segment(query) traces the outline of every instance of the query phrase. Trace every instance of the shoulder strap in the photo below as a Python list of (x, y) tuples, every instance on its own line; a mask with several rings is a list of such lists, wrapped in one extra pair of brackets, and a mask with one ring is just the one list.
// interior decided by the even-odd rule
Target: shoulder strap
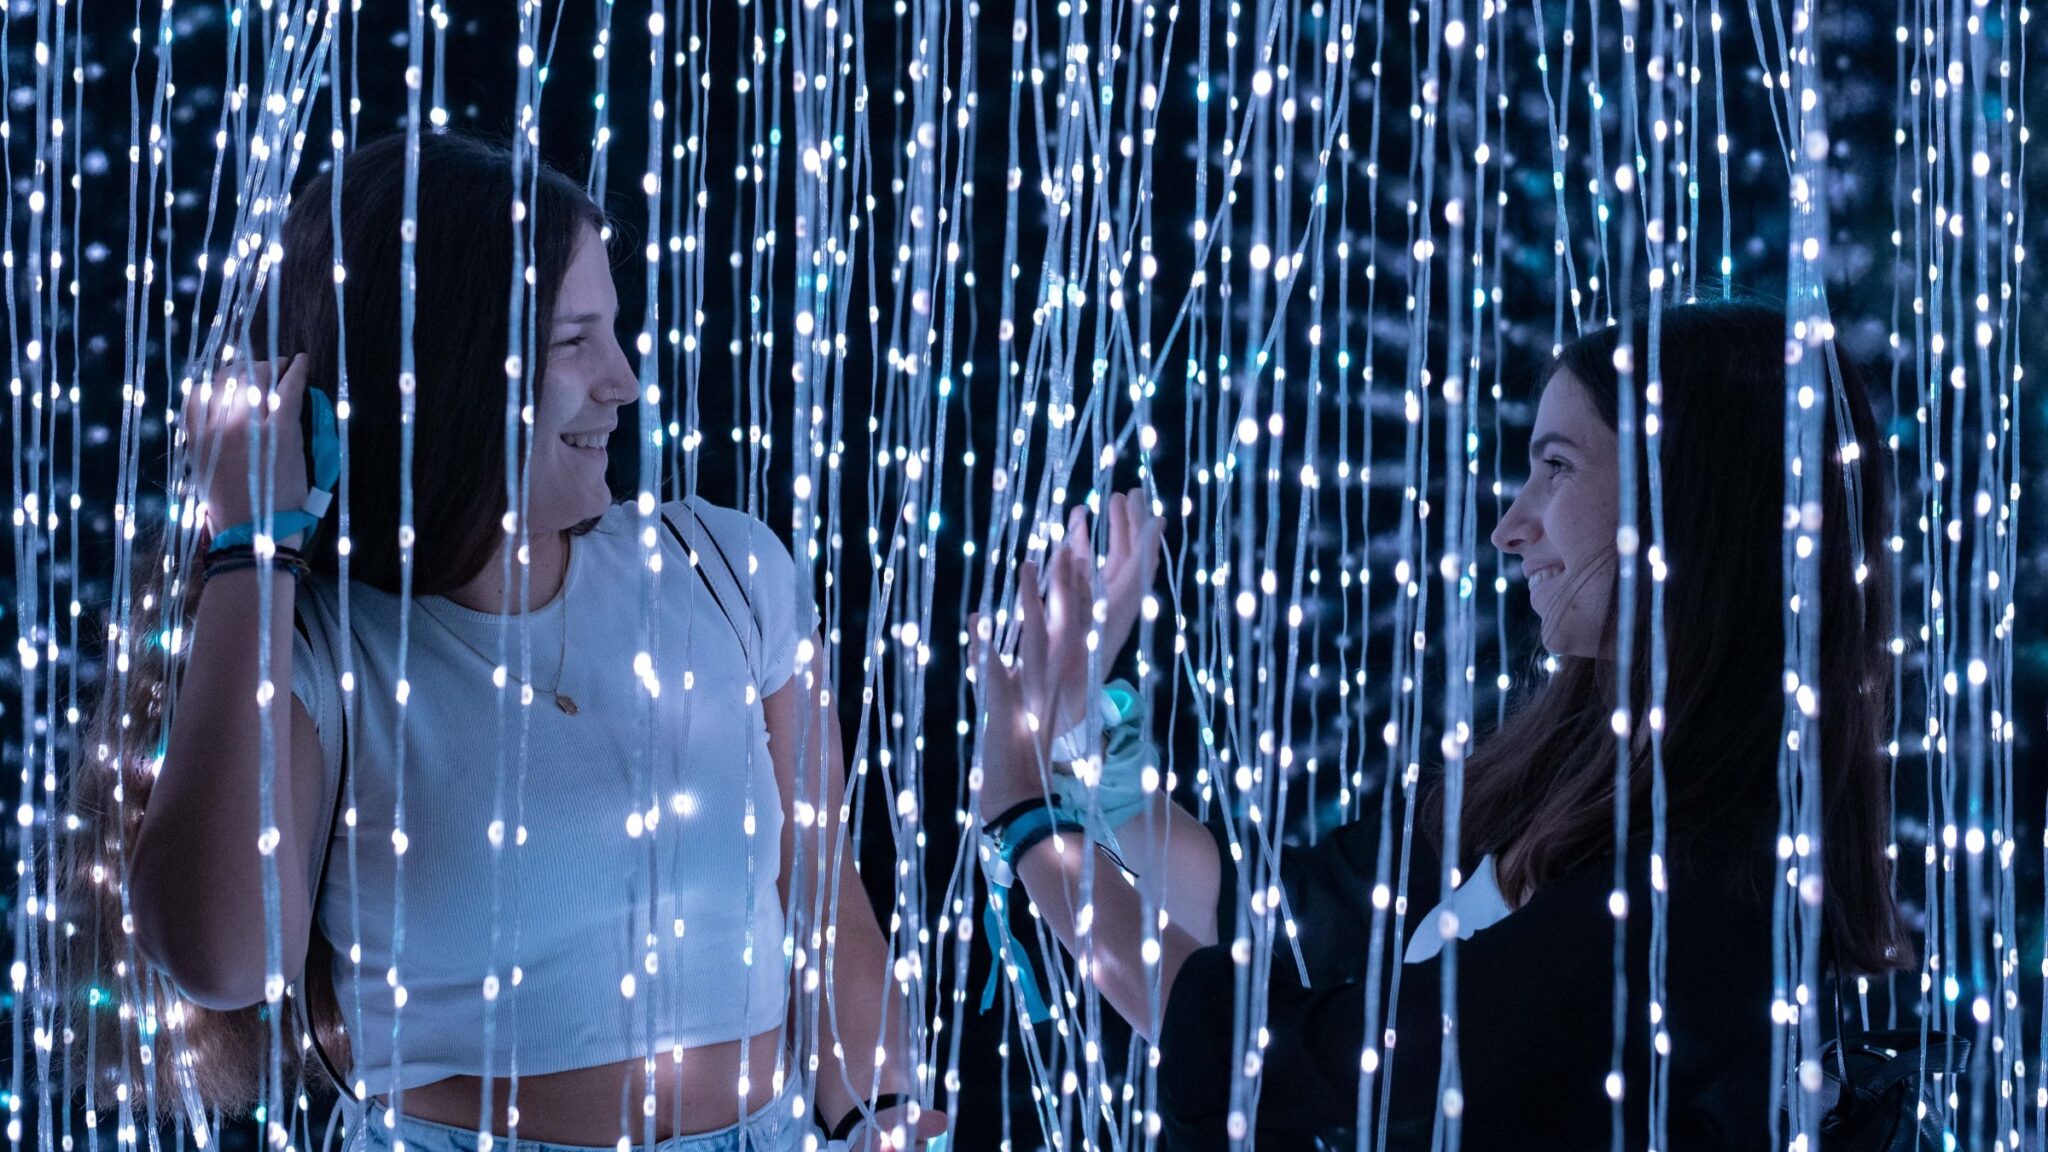
[[(309, 931), (315, 939), (308, 943), (309, 954), (319, 937), (318, 910), (340, 817), (350, 760), (346, 702), (339, 710), (340, 738), (340, 762), (336, 777), (336, 787), (329, 806), (329, 823), (326, 830), (311, 896), (311, 920)], [(306, 1003), (309, 993), (305, 985), (311, 966), (310, 961), (303, 969), (294, 1003), (295, 1019), (303, 1034), (311, 1040), (313, 1050), (323, 1070), (344, 1097), (350, 1095), (349, 1083), (329, 1058), (307, 1013)], [(295, 614), (295, 629), (312, 643), (302, 616)]]
[[(734, 631), (751, 664), (756, 645), (749, 643), (747, 630), (742, 628), (720, 592), (716, 582), (700, 563), (691, 565)], [(717, 537), (693, 507), (690, 514), (696, 520), (702, 535), (709, 543), (729, 578), (741, 604), (752, 615), (751, 608), (746, 599), (745, 584), (739, 578)], [(673, 521), (664, 513), (663, 520), (670, 533), (683, 549), (687, 560), (691, 550)]]

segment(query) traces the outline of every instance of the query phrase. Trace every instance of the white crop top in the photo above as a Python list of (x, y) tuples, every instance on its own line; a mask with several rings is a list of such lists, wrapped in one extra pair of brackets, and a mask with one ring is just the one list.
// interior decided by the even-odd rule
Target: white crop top
[[(614, 504), (594, 531), (573, 539), (563, 593), (529, 614), (530, 676), (536, 687), (525, 730), (526, 770), (521, 781), (519, 683), (507, 677), (503, 744), (492, 670), (499, 653), (498, 618), (434, 596), (417, 598), (410, 615), (403, 749), (398, 746), (398, 597), (356, 582), (349, 587), (354, 675), (348, 749), (355, 798), (353, 867), (348, 820), (337, 822), (316, 921), (333, 948), (336, 992), (349, 1027), (354, 1070), (373, 1095), (485, 1070), (486, 1006), (493, 1007), (490, 1075), (539, 1074), (632, 1060), (672, 1048), (735, 1040), (777, 1027), (787, 1007), (785, 919), (776, 888), (782, 813), (761, 701), (788, 682), (814, 615), (786, 546), (759, 520), (694, 499), (662, 505), (702, 565), (695, 569), (658, 518), (653, 527), (663, 561), (656, 600), (645, 597), (640, 519), (632, 503)], [(296, 599), (307, 636), (294, 635), (292, 688), (320, 732), (330, 797), (338, 784), (343, 693), (335, 638), (342, 635), (337, 585), (331, 578), (307, 578)], [(580, 709), (567, 716), (550, 697), (567, 606), (568, 648), (560, 688)], [(361, 981), (349, 959), (352, 913), (360, 919)], [(403, 852), (394, 825), (403, 754)], [(517, 616), (508, 623), (511, 673), (518, 672)], [(491, 827), (502, 759), (503, 827)], [(704, 533), (707, 526), (744, 588), (738, 588)], [(493, 932), (498, 932), (497, 981), (490, 982)]]

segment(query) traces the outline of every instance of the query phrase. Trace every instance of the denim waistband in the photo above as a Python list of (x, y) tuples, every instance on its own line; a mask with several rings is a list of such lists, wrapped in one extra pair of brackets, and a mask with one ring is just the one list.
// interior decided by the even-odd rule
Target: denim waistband
[[(792, 1077), (772, 1100), (734, 1124), (707, 1132), (675, 1135), (652, 1145), (653, 1152), (804, 1152), (806, 1136), (816, 1131), (807, 1111), (801, 1117), (794, 1113), (803, 1096), (801, 1080)], [(366, 1109), (351, 1108), (351, 1132), (343, 1147), (349, 1152), (395, 1152), (397, 1143), (403, 1141), (403, 1152), (478, 1152), (478, 1131), (401, 1115), (394, 1130), (381, 1123), (381, 1108)], [(551, 1143), (524, 1138), (494, 1137), (491, 1152), (619, 1152), (619, 1145), (583, 1146)], [(358, 1116), (369, 1118), (367, 1123), (355, 1122)], [(636, 1141), (634, 1148), (649, 1147)]]

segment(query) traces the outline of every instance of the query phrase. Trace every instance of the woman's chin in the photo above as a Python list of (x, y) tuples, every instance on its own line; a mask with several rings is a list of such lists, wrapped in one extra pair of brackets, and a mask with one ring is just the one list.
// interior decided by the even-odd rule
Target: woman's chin
[(1542, 628), (1541, 643), (1545, 652), (1554, 657), (1613, 658), (1613, 653), (1610, 645), (1604, 652), (1598, 642), (1573, 634), (1568, 625), (1555, 624), (1548, 618), (1538, 613)]

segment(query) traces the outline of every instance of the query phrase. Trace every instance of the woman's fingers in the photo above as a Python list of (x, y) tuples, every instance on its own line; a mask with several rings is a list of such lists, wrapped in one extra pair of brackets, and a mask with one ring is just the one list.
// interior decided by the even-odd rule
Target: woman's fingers
[(1126, 494), (1118, 493), (1112, 495), (1109, 500), (1110, 524), (1109, 555), (1114, 559), (1120, 559), (1130, 554), (1130, 510)]
[(970, 642), (970, 657), (966, 675), (982, 695), (984, 705), (994, 704), (999, 686), (1001, 667), (991, 656), (990, 645), (987, 639), (977, 637)]
[(1072, 642), (1083, 636), (1092, 622), (1091, 556), (1086, 553), (1077, 553), (1063, 558), (1055, 574), (1061, 612), (1054, 622), (1065, 640)]
[(969, 614), (969, 677), (986, 674), (994, 678), (1007, 671), (995, 653), (993, 629), (985, 617), (978, 612)]
[(203, 434), (211, 422), (209, 394), (214, 389), (196, 385), (185, 394), (184, 403), (179, 419), (182, 426), (185, 456), (185, 473), (188, 477), (192, 474), (194, 454)]
[(1134, 555), (1141, 555), (1147, 533), (1153, 531), (1159, 523), (1159, 518), (1153, 514), (1151, 503), (1142, 490), (1134, 488), (1128, 493), (1127, 522), (1128, 540)]
[(1023, 716), (1027, 708), (1020, 678), (1020, 669), (1014, 662), (1007, 666), (995, 650), (993, 635), (977, 635), (971, 643), (971, 661), (968, 673), (975, 687), (979, 706), (988, 716), (993, 726), (989, 732), (1013, 731), (1020, 734), (1026, 732)]
[(1160, 553), (1164, 529), (1164, 519), (1152, 513), (1149, 502), (1144, 503), (1142, 528), (1138, 531), (1136, 551), (1149, 565), (1156, 566)]
[(302, 353), (290, 357), (275, 389), (271, 406), (279, 419), (296, 422), (304, 400), (309, 362), (309, 357)]
[(1092, 556), (1087, 553), (1068, 553), (1061, 556), (1052, 575), (1052, 601), (1046, 624), (1052, 663), (1045, 671), (1050, 682), (1045, 691), (1048, 713), (1059, 718), (1062, 730), (1074, 723), (1074, 704), (1087, 696), (1085, 684), (1088, 658), (1086, 636), (1093, 623), (1091, 578)]
[(1056, 675), (1076, 671), (1069, 664), (1085, 664), (1084, 636), (1092, 615), (1092, 589), (1090, 585), (1091, 553), (1063, 550), (1054, 561), (1046, 622), (1049, 646), (1061, 654), (1063, 667), (1052, 670)]
[(1046, 582), (1044, 627), (1050, 642), (1057, 643), (1063, 634), (1064, 624), (1071, 610), (1066, 578), (1073, 565), (1073, 551), (1068, 548), (1063, 548), (1049, 557), (1050, 577)]
[(1046, 622), (1046, 605), (1040, 594), (1041, 570), (1037, 562), (1028, 560), (1021, 568), (1017, 600), (1020, 632), (1017, 657), (1024, 662), (1024, 675), (1042, 678), (1050, 672), (1046, 667), (1049, 646)]
[(239, 430), (246, 417), (246, 389), (243, 372), (223, 369), (206, 387), (195, 389), (187, 396), (190, 407), (186, 431), (186, 451), (195, 455), (195, 471), (204, 472), (226, 444), (230, 433)]
[[(297, 456), (301, 439), (299, 422), (311, 361), (302, 354), (274, 362), (252, 362), (220, 366), (206, 384), (187, 393), (183, 451), (185, 455), (184, 478), (207, 504), (209, 524), (241, 523), (252, 516), (245, 478), (251, 468), (251, 438), (280, 437), (281, 461)], [(280, 507), (295, 507), (304, 497), (305, 488), (288, 465), (275, 495)]]
[[(294, 393), (303, 388), (305, 356), (300, 354), (279, 360), (252, 363), (245, 369), (241, 400), (244, 407), (248, 407), (253, 417), (266, 422), (286, 411), (286, 405)], [(288, 411), (296, 416), (296, 403)]]
[(194, 389), (187, 397), (189, 435), (224, 432), (239, 427), (253, 415), (262, 418), (284, 410), (295, 416), (298, 403), (303, 396), (309, 360), (302, 354), (283, 361), (284, 371), (278, 373), (276, 364), (261, 362), (216, 370), (209, 387)]

